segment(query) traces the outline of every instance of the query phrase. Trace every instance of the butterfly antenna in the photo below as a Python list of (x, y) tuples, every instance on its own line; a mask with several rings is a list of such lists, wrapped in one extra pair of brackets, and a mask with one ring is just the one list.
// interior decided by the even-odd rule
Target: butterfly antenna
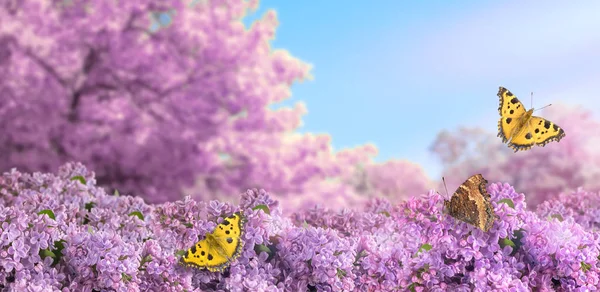
[(545, 106), (534, 110), (534, 112), (540, 110), (541, 110), (548, 107), (552, 105), (553, 104), (549, 104)]
[(446, 193), (446, 197), (450, 196), (448, 194), (448, 193), (446, 184), (445, 179), (443, 176), (442, 179), (445, 189)]
[(531, 108), (533, 108), (533, 92), (531, 92), (530, 97), (530, 104), (531, 102), (530, 107)]

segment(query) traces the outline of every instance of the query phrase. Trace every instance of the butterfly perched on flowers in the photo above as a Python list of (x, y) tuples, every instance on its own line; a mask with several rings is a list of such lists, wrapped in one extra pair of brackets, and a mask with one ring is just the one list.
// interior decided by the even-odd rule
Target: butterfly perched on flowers
[(504, 143), (508, 142), (508, 146), (516, 152), (520, 150), (527, 150), (531, 148), (535, 145), (543, 146), (552, 141), (559, 141), (565, 136), (565, 132), (557, 125), (543, 118), (532, 115), (534, 110), (533, 108), (526, 111), (523, 105), (516, 96), (513, 95), (510, 91), (503, 87), (499, 87), (498, 96), (500, 100), (500, 104), (498, 109), (501, 117), (498, 123), (498, 137), (501, 137)]
[(454, 193), (449, 202), (445, 199), (444, 204), (445, 210), (453, 217), (457, 219), (473, 225), (486, 232), (491, 228), (496, 217), (493, 207), (490, 201), (490, 196), (486, 189), (487, 185), (487, 180), (480, 174), (476, 174), (467, 179)]
[(236, 213), (226, 218), (224, 218), (222, 222), (218, 224), (212, 233), (208, 233), (185, 253), (181, 259), (184, 265), (191, 266), (202, 269), (207, 269), (212, 272), (222, 271), (230, 265), (232, 261), (239, 257), (243, 244), (242, 237), (244, 230), (245, 219), (240, 213)]

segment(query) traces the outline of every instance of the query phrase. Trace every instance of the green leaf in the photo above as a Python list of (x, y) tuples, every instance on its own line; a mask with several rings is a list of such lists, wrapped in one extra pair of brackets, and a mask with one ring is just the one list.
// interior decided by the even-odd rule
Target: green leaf
[(419, 250), (423, 250), (428, 251), (432, 249), (432, 245), (426, 243), (426, 244), (421, 245), (421, 248), (420, 246)]
[(89, 212), (90, 212), (92, 208), (96, 206), (96, 203), (94, 202), (90, 202), (85, 204), (85, 209)]
[(422, 277), (422, 274), (429, 271), (430, 265), (428, 264), (426, 264), (421, 267), (421, 268), (417, 270), (417, 277), (420, 278)]
[(554, 214), (549, 217), (553, 219), (557, 219), (561, 222), (564, 221), (564, 218), (559, 214)]
[(113, 193), (114, 196), (119, 197), (120, 195), (119, 191), (116, 189), (115, 189)]
[(337, 268), (336, 273), (336, 274), (340, 279), (346, 276), (347, 274), (347, 272), (339, 268)]
[(518, 229), (520, 230), (516, 230), (513, 234), (515, 238), (514, 242), (515, 244), (515, 248), (512, 254), (510, 255), (514, 255), (520, 248), (523, 245), (522, 240), (525, 236), (524, 233), (524, 229)]
[(422, 286), (416, 283), (412, 283), (407, 287), (409, 291), (414, 292), (416, 292), (416, 286)]
[(261, 254), (259, 253), (264, 252), (268, 254), (268, 259), (267, 257), (266, 261), (270, 261), (275, 255), (277, 250), (275, 245), (273, 244), (266, 245), (264, 244), (259, 244), (261, 245), (256, 245), (254, 246), (254, 250), (256, 254)]
[(507, 246), (511, 246), (512, 249), (511, 256), (515, 255), (518, 251), (522, 245), (521, 240), (524, 236), (524, 230), (522, 229), (518, 229), (520, 230), (516, 230), (513, 234), (514, 239), (512, 240), (508, 238), (509, 237), (499, 239), (499, 245), (503, 248)]
[(130, 282), (130, 281), (132, 278), (133, 277), (127, 274), (123, 273), (121, 275), (122, 277), (120, 278), (124, 281), (123, 282), (127, 283)]
[(264, 213), (270, 215), (270, 211), (269, 207), (263, 204), (259, 205), (258, 205), (251, 209), (256, 210), (263, 210)]
[(187, 250), (178, 250), (176, 253), (177, 256), (185, 256), (183, 255), (187, 254)]
[(83, 184), (84, 185), (86, 185), (86, 180), (83, 176), (77, 175), (79, 176), (75, 176), (71, 178), (72, 181), (77, 180)]
[(510, 199), (503, 199), (497, 202), (500, 203), (504, 203), (508, 205), (510, 207), (514, 209), (514, 202)]
[(356, 254), (355, 259), (353, 263), (353, 265), (357, 266), (361, 260), (363, 258), (367, 256), (367, 253), (364, 249)]
[(45, 259), (47, 257), (52, 257), (50, 258), (54, 259), (56, 258), (56, 254), (49, 248), (48, 249), (44, 249), (39, 251), (39, 256), (43, 259)]
[(55, 250), (61, 253), (62, 255), (62, 251), (64, 248), (64, 242), (66, 242), (66, 240), (59, 240), (54, 242)]
[(427, 243), (423, 244), (419, 247), (419, 248), (417, 252), (413, 255), (413, 258), (417, 256), (420, 253), (424, 251), (428, 251), (432, 249), (432, 245)]
[(260, 254), (260, 252), (266, 252), (268, 254), (272, 253), (271, 252), (271, 251), (268, 246), (267, 246), (263, 244), (258, 244), (260, 245), (255, 245), (254, 249), (257, 254)]
[[(140, 262), (140, 267), (145, 265), (147, 263), (153, 261), (152, 256), (148, 255), (143, 258), (142, 259)], [(184, 253), (185, 255), (185, 252)]]
[(49, 257), (53, 259), (53, 263), (50, 265), (54, 266), (59, 262), (63, 254), (62, 255), (62, 251), (64, 248), (64, 244), (65, 240), (54, 241), (54, 248), (50, 247), (46, 249), (42, 250), (39, 251), (39, 254), (42, 259)]
[(511, 246), (513, 249), (513, 251), (515, 246), (514, 242), (507, 237), (508, 238), (503, 238), (499, 240), (499, 245), (503, 248), (507, 246)]
[(128, 214), (130, 216), (135, 216), (139, 218), (139, 219), (143, 221), (144, 219), (144, 217), (142, 213), (138, 211), (135, 211)]
[(182, 224), (188, 228), (193, 228), (193, 224), (191, 223), (184, 223)]
[(380, 211), (379, 214), (382, 214), (386, 216), (386, 217), (390, 217), (391, 216), (389, 212), (385, 211)]
[(584, 262), (581, 262), (581, 269), (585, 272), (589, 271), (591, 269), (591, 265)]
[(48, 217), (54, 220), (55, 220), (55, 215), (52, 210), (47, 209), (45, 209), (40, 211), (36, 214), (40, 214), (38, 215), (44, 214), (48, 215)]

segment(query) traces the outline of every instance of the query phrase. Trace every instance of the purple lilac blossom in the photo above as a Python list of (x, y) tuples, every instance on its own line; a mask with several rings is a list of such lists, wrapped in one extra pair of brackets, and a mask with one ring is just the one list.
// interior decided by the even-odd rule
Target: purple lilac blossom
[(570, 192), (566, 192), (546, 201), (539, 205), (536, 211), (539, 216), (543, 218), (554, 218), (560, 221), (570, 218), (588, 230), (600, 231), (600, 192), (588, 192), (579, 187), (577, 190)]
[[(96, 185), (95, 175), (79, 163), (68, 163), (55, 174), (7, 172), (0, 176), (0, 283), (1, 289), (39, 291), (381, 291), (552, 291), (594, 291), (600, 284), (600, 240), (590, 217), (578, 217), (581, 212), (593, 208), (598, 200), (596, 194), (579, 190), (539, 207), (537, 214), (526, 209), (525, 196), (507, 184), (491, 183), (488, 188), (497, 217), (489, 233), (451, 217), (441, 210), (444, 198), (435, 191), (395, 204), (381, 198), (368, 201), (362, 209), (337, 210), (321, 207), (285, 214), (277, 202), (264, 190), (249, 190), (241, 194), (238, 205), (220, 201), (199, 202), (190, 198), (162, 204), (146, 204), (142, 199), (128, 196), (110, 195)], [(240, 210), (246, 219), (242, 240), (244, 244), (240, 257), (222, 272), (211, 272), (179, 265), (180, 252), (192, 246), (200, 237), (213, 230), (220, 218)], [(582, 203), (573, 203), (573, 196), (583, 197)]]

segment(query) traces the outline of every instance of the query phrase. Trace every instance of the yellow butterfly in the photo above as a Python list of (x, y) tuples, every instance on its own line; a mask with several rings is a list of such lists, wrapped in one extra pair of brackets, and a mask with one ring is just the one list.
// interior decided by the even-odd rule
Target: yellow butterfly
[(543, 146), (552, 141), (559, 141), (565, 136), (565, 132), (557, 125), (545, 119), (533, 115), (534, 108), (526, 111), (522, 103), (510, 91), (500, 86), (498, 94), (500, 101), (500, 105), (498, 109), (501, 117), (498, 123), (499, 130), (497, 136), (502, 138), (502, 142), (508, 142), (508, 146), (516, 152), (520, 150), (527, 150), (531, 148), (535, 145)]
[(182, 258), (183, 265), (195, 267), (202, 269), (207, 268), (210, 272), (222, 271), (230, 265), (232, 261), (239, 257), (243, 246), (243, 241), (240, 239), (243, 234), (243, 227), (246, 219), (240, 213), (236, 213), (224, 219), (222, 223), (218, 224), (212, 233), (207, 233), (202, 240), (199, 241), (187, 251)]

